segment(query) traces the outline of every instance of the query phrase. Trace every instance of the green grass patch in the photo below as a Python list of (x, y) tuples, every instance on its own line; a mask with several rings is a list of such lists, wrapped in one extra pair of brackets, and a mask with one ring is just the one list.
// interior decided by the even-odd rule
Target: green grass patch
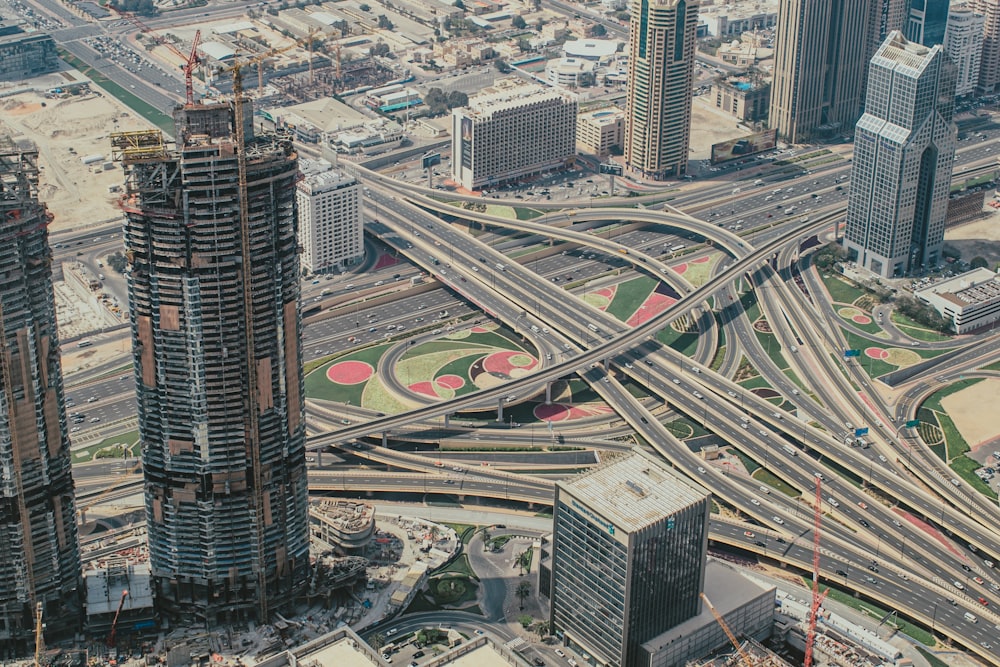
[(920, 646), (916, 646), (915, 648), (927, 661), (931, 667), (950, 667), (949, 663), (946, 662), (924, 648)]
[(929, 329), (904, 315), (895, 311), (891, 311), (890, 317), (893, 323), (904, 333), (915, 339), (927, 342), (938, 342), (952, 340), (952, 336), (945, 335), (937, 331)]
[(738, 382), (741, 386), (749, 390), (759, 388), (772, 388), (768, 381), (762, 376), (758, 375), (751, 378)]
[(644, 276), (618, 284), (613, 299), (606, 309), (607, 313), (622, 321), (627, 321), (646, 300), (652, 291), (656, 288), (658, 281), (645, 275)]
[(60, 58), (69, 65), (78, 70), (112, 96), (116, 98), (166, 134), (173, 136), (175, 129), (173, 119), (126, 89), (109, 79), (96, 69), (61, 48), (57, 48)]
[(515, 207), (514, 211), (518, 220), (530, 220), (544, 215), (541, 211), (534, 209)]
[(741, 450), (734, 447), (730, 447), (729, 451), (741, 460), (748, 473), (752, 474), (762, 467), (757, 461)]
[(763, 468), (759, 468), (750, 475), (758, 481), (771, 487), (792, 498), (796, 498), (800, 496), (800, 492), (779, 478), (769, 471)]
[(952, 419), (945, 413), (939, 413), (937, 416), (942, 431), (943, 431), (947, 448), (948, 460), (952, 460), (962, 456), (971, 449), (958, 430)]
[(362, 399), (367, 382), (350, 385), (343, 385), (335, 384), (326, 378), (326, 373), (328, 368), (335, 363), (352, 360), (366, 362), (377, 370), (379, 361), (391, 345), (383, 344), (363, 349), (340, 356), (321, 366), (305, 377), (305, 392), (307, 397), (347, 403), (354, 405), (362, 405)]
[(459, 575), (463, 575), (478, 581), (479, 577), (475, 573), (469, 561), (468, 555), (462, 552), (459, 556), (443, 566), (443, 567), (433, 571), (433, 575), (437, 576), (449, 573)]
[(454, 530), (463, 544), (468, 544), (478, 527), (478, 526), (470, 524), (452, 523), (444, 523), (442, 524)]
[(853, 303), (867, 293), (857, 287), (835, 274), (823, 274), (822, 278), (828, 292), (833, 302), (845, 304), (855, 304)]
[(754, 329), (754, 332), (760, 344), (776, 367), (780, 370), (786, 369), (788, 365), (782, 353), (782, 349), (780, 343), (773, 334), (763, 333)]
[[(889, 611), (869, 602), (857, 598), (852, 594), (827, 584), (820, 584), (820, 591), (828, 591), (827, 597), (859, 611), (870, 618), (880, 620), (890, 613)], [(887, 621), (885, 624), (895, 628), (900, 632), (927, 646), (934, 646), (936, 641), (933, 635), (928, 631), (897, 616)], [(807, 586), (811, 586), (811, 580), (803, 575), (803, 580)]]
[(761, 317), (761, 311), (758, 303), (756, 291), (747, 291), (741, 295), (740, 302), (750, 322), (754, 322)]
[(726, 352), (726, 345), (722, 345), (716, 348), (716, 353), (710, 365), (710, 369), (717, 372), (722, 366), (725, 360)]
[[(921, 408), (925, 408), (936, 413), (944, 413), (946, 412), (941, 403), (943, 398), (981, 382), (984, 378), (971, 378), (957, 381), (936, 392), (929, 397), (922, 403)], [(923, 419), (918, 411), (918, 418)]]
[(697, 332), (681, 332), (674, 330), (671, 326), (657, 332), (656, 337), (658, 341), (685, 356), (689, 357), (693, 356), (697, 349), (698, 341), (698, 336)]
[(982, 467), (982, 464), (966, 456), (961, 456), (949, 462), (949, 466), (957, 475), (980, 493), (990, 498), (995, 500), (997, 496), (993, 489), (975, 474), (976, 470)]
[(72, 449), (72, 460), (79, 463), (99, 459), (124, 458), (127, 447), (129, 457), (138, 457), (140, 453), (138, 429), (125, 432), (110, 436), (99, 442), (77, 449)]

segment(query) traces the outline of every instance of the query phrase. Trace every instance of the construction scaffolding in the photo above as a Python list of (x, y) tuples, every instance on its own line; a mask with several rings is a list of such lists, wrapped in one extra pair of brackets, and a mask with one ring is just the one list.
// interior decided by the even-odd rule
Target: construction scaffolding
[(129, 270), (140, 435), (144, 452), (145, 498), (153, 585), (161, 612), (174, 619), (224, 623), (253, 618), (262, 620), (302, 595), (308, 580), (308, 525), (299, 318), (299, 266), (293, 213), (297, 157), (286, 135), (254, 134), (250, 101), (231, 103), (186, 105), (175, 110), (178, 143), (156, 159), (144, 151), (155, 143), (148, 137), (122, 137), (117, 140), (125, 173), (125, 239)]
[(48, 213), (38, 198), (38, 151), (0, 137), (0, 293), (0, 452), (0, 467), (11, 472), (0, 479), (0, 539), (7, 553), (23, 556), (0, 559), (0, 650), (26, 654), (36, 648), (38, 615), (45, 615), (48, 638), (63, 636), (77, 631), (80, 606), (80, 561), (62, 383), (47, 231)]

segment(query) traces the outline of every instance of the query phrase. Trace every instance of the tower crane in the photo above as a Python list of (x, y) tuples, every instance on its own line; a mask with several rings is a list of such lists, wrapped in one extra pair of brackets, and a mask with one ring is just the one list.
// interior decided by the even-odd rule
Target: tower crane
[(749, 657), (736, 637), (725, 622), (722, 616), (717, 610), (703, 591), (699, 595), (706, 604), (716, 621), (722, 629), (738, 653), (741, 661), (744, 667), (753, 667)]
[(815, 477), (815, 495), (813, 541), (812, 595), (806, 640), (804, 663), (804, 667), (811, 667), (812, 662), (817, 620), (820, 607), (829, 590), (819, 593), (820, 551), (822, 506), (822, 495), (821, 491), (822, 481), (819, 477)]
[(193, 70), (200, 62), (197, 52), (201, 39), (201, 31), (197, 30), (192, 41), (192, 47), (190, 52), (187, 56), (179, 50), (172, 42), (157, 33), (134, 14), (120, 10), (116, 10), (122, 17), (138, 27), (141, 32), (150, 35), (156, 43), (165, 47), (184, 61), (183, 69), (185, 80), (186, 104), (190, 105), (194, 103), (193, 94)]

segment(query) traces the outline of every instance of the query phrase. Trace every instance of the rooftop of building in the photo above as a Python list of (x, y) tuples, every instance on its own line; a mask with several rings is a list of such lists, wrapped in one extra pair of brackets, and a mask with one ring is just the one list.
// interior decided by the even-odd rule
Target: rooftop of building
[(330, 132), (344, 130), (357, 127), (368, 121), (369, 117), (348, 105), (330, 97), (295, 105), (267, 110), (274, 119), (280, 118), (290, 122), (294, 119), (299, 119), (320, 130)]
[(368, 646), (349, 626), (342, 626), (307, 643), (265, 659), (257, 663), (258, 667), (295, 667), (299, 665), (346, 665), (361, 667), (370, 665), (377, 667), (383, 664), (373, 649)]
[[(729, 614), (769, 591), (773, 597), (775, 593), (775, 587), (765, 588), (747, 578), (731, 567), (710, 559), (706, 564), (704, 593), (721, 616)], [(657, 651), (679, 639), (693, 633), (704, 626), (718, 623), (707, 605), (702, 602), (699, 614), (693, 617), (643, 644), (646, 649), (652, 652)]]
[(88, 615), (115, 613), (121, 600), (123, 591), (129, 591), (122, 605), (122, 611), (150, 608), (153, 604), (153, 596), (151, 584), (151, 569), (148, 561), (142, 562), (129, 561), (122, 558), (109, 558), (84, 571), (86, 591), (86, 606)]
[(625, 111), (617, 106), (606, 106), (597, 109), (581, 112), (577, 116), (578, 120), (582, 120), (595, 125), (607, 125), (617, 123), (624, 119)]
[(1000, 276), (987, 268), (978, 268), (961, 274), (947, 280), (932, 285), (924, 289), (915, 292), (916, 296), (925, 298), (929, 295), (936, 295), (957, 305), (963, 307), (994, 300), (1000, 297)]
[(585, 502), (588, 507), (623, 530), (633, 532), (702, 501), (709, 496), (709, 492), (694, 484), (653, 456), (636, 448), (630, 454), (568, 480), (558, 482), (559, 487)]
[(618, 50), (620, 42), (616, 40), (580, 39), (582, 40), (569, 40), (563, 46), (563, 51), (567, 57), (579, 57), (589, 59), (607, 59), (614, 55)]
[[(342, 499), (331, 499), (327, 498), (311, 505), (310, 509), (312, 514), (343, 530), (358, 530), (371, 524), (374, 518), (375, 508), (370, 505), (354, 501)], [(332, 172), (324, 172), (319, 175), (325, 175)]]
[(910, 70), (914, 73), (918, 73), (925, 69), (936, 53), (940, 50), (940, 46), (929, 47), (907, 40), (899, 30), (890, 33), (880, 47), (872, 59), (872, 63), (897, 70)]
[(566, 100), (570, 98), (567, 93), (550, 87), (513, 77), (496, 80), (493, 85), (470, 97), (466, 109), (469, 115), (485, 114), (510, 108), (522, 106), (527, 103), (559, 99)]

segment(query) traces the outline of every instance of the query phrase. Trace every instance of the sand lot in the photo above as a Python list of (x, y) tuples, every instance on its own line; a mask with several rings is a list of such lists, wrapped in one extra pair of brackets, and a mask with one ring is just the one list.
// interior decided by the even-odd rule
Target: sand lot
[[(37, 93), (22, 93), (0, 100), (0, 133), (8, 134), (16, 140), (26, 138), (35, 142), (40, 151), (40, 198), (54, 215), (51, 232), (72, 227), (77, 228), (118, 217), (120, 212), (115, 205), (117, 195), (109, 192), (109, 186), (122, 184), (123, 174), (119, 164), (108, 170), (103, 169), (104, 162), (110, 161), (109, 133), (114, 132), (149, 128), (148, 124), (129, 113), (123, 105), (106, 95), (92, 93), (60, 99), (49, 99)], [(82, 157), (101, 154), (106, 159), (88, 167), (81, 162)]]
[(979, 383), (943, 398), (940, 403), (954, 422), (962, 436), (973, 450), (985, 443), (989, 443), (1000, 435), (1000, 423), (995, 419), (994, 406), (983, 400), (985, 396), (1000, 396), (1000, 379), (988, 378)]
[(709, 100), (709, 96), (694, 96), (692, 106), (692, 120), (690, 140), (690, 160), (710, 159), (711, 155), (711, 145), (731, 139), (745, 136), (754, 132), (751, 128), (738, 122), (735, 117), (714, 106)]
[(967, 262), (977, 256), (982, 256), (993, 266), (1000, 264), (1000, 211), (989, 209), (990, 213), (985, 218), (951, 228), (945, 230), (945, 244), (960, 252), (963, 260)]

